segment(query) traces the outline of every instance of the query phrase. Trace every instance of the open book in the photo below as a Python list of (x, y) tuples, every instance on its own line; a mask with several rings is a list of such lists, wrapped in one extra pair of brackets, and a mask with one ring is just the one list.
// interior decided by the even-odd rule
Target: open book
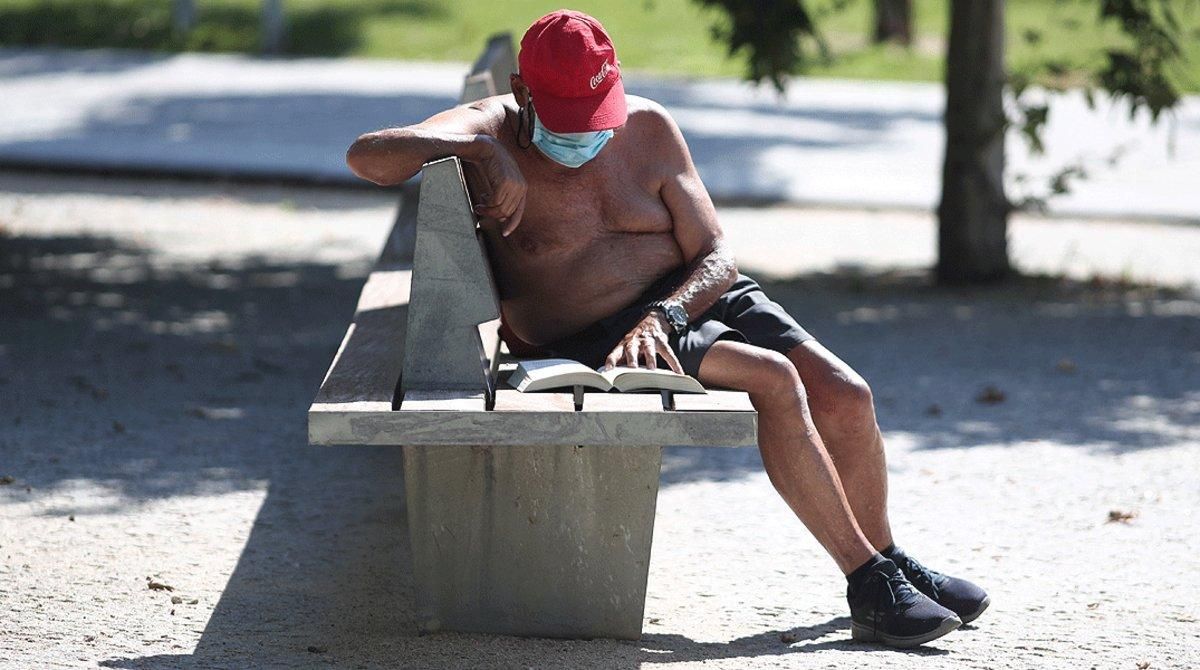
[(565, 359), (520, 360), (508, 383), (522, 393), (563, 387), (582, 386), (607, 391), (614, 389), (624, 392), (648, 389), (665, 390), (688, 393), (706, 393), (704, 387), (694, 378), (676, 373), (668, 369), (656, 369), (617, 367), (610, 370), (594, 370), (576, 361)]

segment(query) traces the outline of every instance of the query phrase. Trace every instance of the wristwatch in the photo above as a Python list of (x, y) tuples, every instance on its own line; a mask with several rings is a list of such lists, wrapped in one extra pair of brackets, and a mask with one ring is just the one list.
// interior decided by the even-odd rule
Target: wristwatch
[(652, 311), (659, 311), (663, 313), (671, 327), (676, 334), (681, 334), (686, 328), (690, 319), (688, 313), (681, 302), (676, 300), (667, 300), (665, 301), (657, 301), (650, 304), (647, 312)]

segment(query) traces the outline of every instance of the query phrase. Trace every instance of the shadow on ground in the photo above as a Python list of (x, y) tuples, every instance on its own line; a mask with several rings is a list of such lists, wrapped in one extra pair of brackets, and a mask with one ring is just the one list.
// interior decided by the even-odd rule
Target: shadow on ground
[[(6, 405), (0, 429), (0, 465), (21, 484), (0, 489), (0, 499), (34, 495), (85, 479), (112, 492), (101, 513), (168, 497), (267, 486), (267, 495), (234, 572), (195, 650), (189, 654), (107, 660), (107, 668), (176, 668), (332, 665), (445, 667), (516, 665), (576, 667), (580, 659), (606, 659), (614, 668), (692, 659), (752, 657), (851, 647), (842, 618), (720, 643), (702, 642), (677, 633), (647, 635), (641, 642), (535, 640), (450, 634), (418, 635), (413, 621), (399, 451), (385, 448), (316, 448), (307, 446), (304, 413), (344, 332), (362, 278), (339, 276), (334, 266), (249, 259), (235, 264), (169, 266), (127, 240), (82, 236), (0, 239), (0, 389)], [(873, 381), (884, 431), (910, 434), (918, 448), (962, 448), (1038, 439), (1115, 452), (1173, 444), (1185, 428), (1200, 421), (1195, 380), (1200, 358), (1200, 303), (1195, 296), (1152, 289), (1032, 279), (971, 292), (933, 288), (917, 275), (860, 275), (844, 272), (768, 283), (765, 287), (823, 341)], [(760, 471), (754, 450), (670, 449), (664, 469), (664, 487), (699, 480), (741, 478)], [(989, 384), (1003, 395), (1002, 402), (982, 403), (975, 399)]]

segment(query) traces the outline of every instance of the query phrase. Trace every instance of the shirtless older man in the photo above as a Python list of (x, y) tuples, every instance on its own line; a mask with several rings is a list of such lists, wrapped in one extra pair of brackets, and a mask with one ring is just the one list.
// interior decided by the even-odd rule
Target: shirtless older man
[(912, 647), (937, 638), (978, 617), (989, 604), (988, 596), (974, 584), (929, 570), (894, 545), (886, 511), (887, 471), (870, 389), (860, 375), (814, 339), (750, 279), (739, 274), (722, 235), (715, 209), (696, 171), (679, 128), (659, 104), (624, 92), (615, 48), (597, 19), (564, 9), (536, 20), (522, 39), (518, 73), (510, 76), (513, 93), (450, 109), (416, 125), (363, 134), (348, 151), (347, 161), (356, 174), (377, 184), (394, 185), (413, 177), (427, 161), (456, 154), (468, 165), (501, 301), (505, 336), (514, 350), (531, 349), (596, 365), (657, 366), (658, 360), (709, 385), (747, 391), (760, 417), (759, 446), (769, 481), (847, 575), (853, 638), (898, 647)]

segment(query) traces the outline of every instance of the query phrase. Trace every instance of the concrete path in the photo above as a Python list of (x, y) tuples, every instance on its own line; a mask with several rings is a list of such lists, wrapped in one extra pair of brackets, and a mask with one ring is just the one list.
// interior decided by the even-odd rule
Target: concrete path
[[(454, 103), (466, 65), (330, 59), (269, 60), (221, 55), (162, 55), (131, 52), (0, 50), (0, 164), (212, 174), (274, 176), (347, 182), (355, 180), (342, 163), (346, 146), (364, 130), (415, 122)], [(939, 85), (796, 79), (787, 99), (733, 80), (683, 81), (629, 75), (628, 91), (658, 100), (669, 108), (684, 130), (705, 183), (718, 200), (930, 209), (940, 196), (943, 91)], [(1200, 98), (1188, 98), (1175, 119), (1152, 129), (1143, 117), (1130, 122), (1123, 110), (1106, 105), (1091, 113), (1078, 95), (1055, 100), (1046, 139), (1051, 155), (1031, 161), (1015, 136), (1010, 140), (1010, 197), (1044, 192), (1045, 176), (1081, 160), (1093, 177), (1052, 204), (1052, 211), (1065, 215), (1200, 221)], [(1015, 183), (1024, 173), (1034, 189)], [(1107, 161), (1116, 152), (1124, 157), (1113, 166)]]
[[(437, 668), (610, 670), (642, 668), (984, 670), (1041, 668), (1192, 669), (1200, 666), (1200, 537), (1194, 532), (1200, 500), (1200, 270), (1200, 227), (1077, 223), (1017, 217), (1011, 233), (1018, 265), (1051, 277), (972, 291), (933, 288), (925, 280), (934, 228), (928, 214), (786, 209), (721, 209), (740, 267), (763, 278), (768, 291), (872, 383), (888, 450), (894, 524), (902, 544), (934, 566), (978, 580), (995, 601), (978, 623), (914, 652), (883, 651), (850, 641), (842, 577), (774, 492), (754, 449), (667, 449), (664, 460), (643, 639), (637, 642), (536, 640), (457, 634), (418, 635), (414, 623), (400, 453), (390, 448), (319, 448), (307, 446), (304, 414), (343, 335), (362, 277), (392, 220), (394, 197), (369, 191), (0, 174), (0, 662), (0, 668)], [(1125, 285), (1122, 275), (1194, 287), (1167, 290)]]

